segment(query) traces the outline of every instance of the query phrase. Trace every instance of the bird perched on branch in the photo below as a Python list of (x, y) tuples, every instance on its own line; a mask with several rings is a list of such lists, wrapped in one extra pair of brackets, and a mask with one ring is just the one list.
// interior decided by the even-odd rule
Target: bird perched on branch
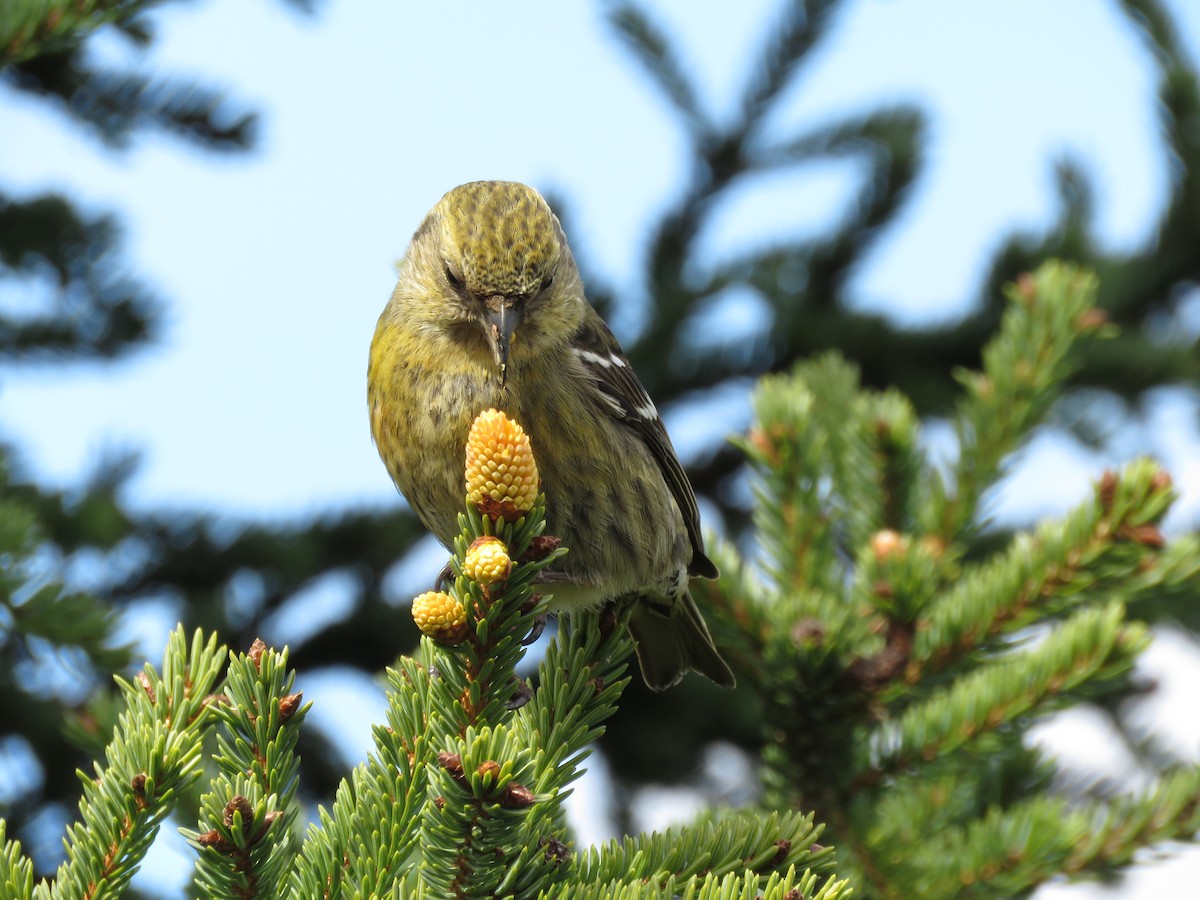
[(448, 548), (459, 531), (457, 516), (463, 507), (463, 454), (469, 428), (479, 412), (495, 406), (517, 420), (529, 434), (546, 497), (547, 532), (561, 538), (568, 550), (546, 588), (556, 610), (568, 612), (612, 601), (635, 603), (630, 623), (644, 680), (652, 689), (666, 689), (693, 668), (720, 685), (733, 686), (735, 677), (717, 650), (687, 587), (691, 576), (715, 578), (718, 570), (704, 552), (695, 496), (656, 409), (607, 326), (586, 299), (579, 273), (559, 222), (539, 193), (520, 183), (489, 181), (464, 184), (446, 193), (418, 227), (404, 257), (397, 286), (379, 320), (369, 355), (368, 390), (372, 435), (390, 475), (426, 527)]

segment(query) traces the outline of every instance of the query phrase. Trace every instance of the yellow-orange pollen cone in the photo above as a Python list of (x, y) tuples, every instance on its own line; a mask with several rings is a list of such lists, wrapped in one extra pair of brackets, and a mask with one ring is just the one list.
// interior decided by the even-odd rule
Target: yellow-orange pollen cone
[(466, 612), (463, 606), (449, 594), (439, 591), (428, 591), (417, 596), (412, 603), (412, 615), (420, 631), (427, 636), (441, 643), (448, 644), (459, 644), (466, 636), (468, 629)]
[(463, 573), (472, 580), (485, 586), (507, 579), (512, 569), (512, 563), (505, 544), (496, 537), (483, 537), (476, 540), (468, 550), (464, 558)]
[(501, 411), (490, 409), (481, 413), (472, 425), (466, 447), (466, 488), (468, 501), (483, 514), (493, 519), (503, 518), (510, 522), (520, 520), (533, 506), (538, 495), (539, 477), (529, 440), (522, 427)]

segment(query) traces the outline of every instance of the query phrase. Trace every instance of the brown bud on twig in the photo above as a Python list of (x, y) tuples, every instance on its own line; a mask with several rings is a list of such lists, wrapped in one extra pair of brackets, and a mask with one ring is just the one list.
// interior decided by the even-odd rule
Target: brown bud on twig
[(866, 691), (873, 693), (881, 689), (902, 673), (911, 655), (913, 636), (912, 625), (889, 620), (885, 648), (873, 656), (853, 660), (849, 667), (850, 673)]
[(502, 807), (508, 809), (524, 809), (533, 805), (535, 801), (534, 793), (528, 788), (515, 782), (510, 782), (505, 788), (500, 801)]
[(152, 704), (156, 704), (156, 694), (151, 680), (144, 670), (136, 674), (135, 678), (146, 694)]
[(560, 864), (565, 862), (569, 859), (570, 853), (566, 845), (560, 841), (552, 837), (544, 837), (539, 839), (538, 846), (544, 848), (544, 854), (546, 861)]
[(1156, 493), (1170, 489), (1173, 485), (1173, 479), (1169, 472), (1163, 469), (1158, 469), (1150, 479), (1150, 488)]
[(140, 772), (130, 780), (130, 787), (133, 788), (133, 796), (138, 798), (138, 806), (145, 806), (146, 792), (146, 773)]
[(1152, 524), (1146, 524), (1130, 527), (1123, 532), (1129, 539), (1144, 546), (1156, 549), (1160, 549), (1166, 546), (1166, 539), (1158, 527)]
[(1083, 311), (1078, 317), (1075, 324), (1078, 331), (1082, 333), (1093, 331), (1107, 324), (1109, 320), (1107, 313), (1099, 308), (1092, 307)]
[(1015, 284), (1016, 292), (1018, 299), (1026, 305), (1031, 306), (1036, 298), (1036, 283), (1034, 278), (1031, 273), (1026, 272), (1019, 275)]
[(252, 642), (247, 655), (256, 668), (260, 670), (261, 664), (261, 658), (263, 654), (267, 650), (267, 646), (261, 638), (257, 638)]
[(220, 853), (225, 854), (232, 852), (234, 846), (227, 841), (216, 828), (198, 835), (197, 842), (200, 846), (213, 849)]
[(549, 535), (540, 535), (532, 538), (526, 550), (519, 558), (519, 562), (532, 562), (539, 561), (545, 558), (561, 545), (561, 538)]
[(1118, 485), (1118, 479), (1116, 474), (1111, 470), (1106, 470), (1102, 475), (1097, 485), (1098, 496), (1101, 506), (1105, 513), (1111, 512), (1116, 490)]
[(493, 782), (498, 779), (501, 772), (501, 768), (499, 764), (491, 759), (483, 763), (477, 768), (476, 772), (486, 783), (489, 779)]
[(933, 560), (940, 560), (947, 548), (945, 540), (936, 535), (925, 535), (920, 538), (919, 545), (923, 551), (929, 555)]
[(823, 645), (827, 632), (825, 625), (818, 619), (809, 617), (801, 619), (795, 623), (791, 631), (791, 638), (794, 644), (799, 647), (818, 647)]
[(254, 820), (253, 806), (244, 795), (236, 795), (226, 803), (223, 813), (223, 821), (226, 827), (233, 828), (235, 823), (235, 815), (240, 815), (243, 833), (247, 833)]
[(525, 512), (508, 499), (498, 500), (490, 496), (484, 495), (475, 505), (480, 513), (494, 521), (502, 518), (507, 522), (516, 522), (524, 516)]
[(448, 771), (448, 772), (459, 784), (465, 784), (465, 778), (461, 755), (442, 751), (437, 754), (437, 760), (440, 766)]
[(908, 540), (892, 529), (883, 529), (873, 534), (870, 541), (871, 550), (876, 560), (881, 563), (891, 558), (901, 555), (907, 551)]
[(295, 692), (280, 699), (278, 704), (280, 719), (283, 723), (289, 721), (294, 715), (302, 703), (303, 692)]
[(768, 463), (773, 465), (779, 463), (779, 455), (776, 443), (768, 433), (760, 428), (752, 428), (747, 435), (747, 441)]

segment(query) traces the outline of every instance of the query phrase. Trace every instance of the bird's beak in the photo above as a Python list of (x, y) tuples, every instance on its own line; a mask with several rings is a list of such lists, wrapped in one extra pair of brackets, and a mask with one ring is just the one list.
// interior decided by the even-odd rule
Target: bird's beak
[(506, 382), (510, 343), (514, 332), (521, 320), (522, 308), (520, 303), (509, 298), (496, 296), (487, 298), (485, 305), (486, 334), (500, 373), (501, 387)]

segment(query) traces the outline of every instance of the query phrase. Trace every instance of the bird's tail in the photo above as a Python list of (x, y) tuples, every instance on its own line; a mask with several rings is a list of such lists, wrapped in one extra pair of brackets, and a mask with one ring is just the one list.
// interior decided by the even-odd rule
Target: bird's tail
[(678, 683), (688, 670), (698, 671), (720, 686), (733, 688), (736, 678), (716, 648), (706, 625), (690, 595), (686, 592), (674, 598), (641, 598), (636, 602), (629, 626), (636, 643), (636, 650), (643, 678), (650, 689), (662, 691)]

